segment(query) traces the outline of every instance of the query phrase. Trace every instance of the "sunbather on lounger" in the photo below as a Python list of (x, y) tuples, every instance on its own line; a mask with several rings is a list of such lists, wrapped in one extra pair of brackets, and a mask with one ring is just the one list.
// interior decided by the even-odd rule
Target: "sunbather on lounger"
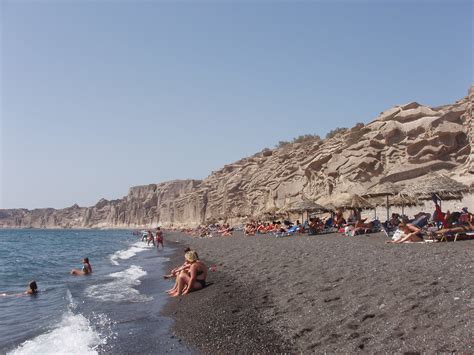
[(425, 239), (423, 239), (423, 235), (420, 228), (419, 227), (414, 225), (415, 224), (408, 224), (400, 223), (399, 228), (403, 233), (400, 238), (397, 239), (392, 241), (388, 241), (387, 243), (397, 243), (395, 244), (402, 243), (421, 242)]
[(449, 228), (444, 228), (434, 232), (434, 234), (439, 235), (448, 234), (463, 233), (467, 232), (474, 231), (474, 224), (469, 222), (468, 224), (462, 225), (457, 226)]
[(357, 221), (352, 232), (351, 232), (353, 236), (361, 234), (370, 233), (371, 233), (374, 227), (374, 223), (372, 222), (365, 223), (366, 219), (366, 218), (358, 221)]

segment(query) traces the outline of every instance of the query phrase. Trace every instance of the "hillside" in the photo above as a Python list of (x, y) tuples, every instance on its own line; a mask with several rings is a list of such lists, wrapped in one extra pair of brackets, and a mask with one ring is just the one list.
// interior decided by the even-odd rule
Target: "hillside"
[(27, 210), (23, 209), (0, 210), (0, 227), (76, 228), (137, 227), (155, 225), (197, 225), (207, 221), (225, 219), (237, 222), (241, 217), (256, 215), (271, 208), (279, 208), (302, 197), (320, 199), (341, 192), (361, 193), (374, 183), (387, 181), (409, 183), (418, 177), (434, 171), (446, 171), (455, 179), (474, 186), (474, 124), (472, 116), (472, 102), (474, 98), (474, 88), (470, 87), (468, 96), (452, 104), (439, 107), (428, 107), (415, 102), (393, 107), (381, 113), (375, 120), (364, 126), (360, 124), (325, 140), (312, 139), (299, 143), (290, 143), (274, 149), (268, 149), (223, 167), (203, 180), (191, 180), (173, 181), (130, 188), (128, 195), (121, 199), (110, 201), (102, 199), (95, 206), (89, 207), (74, 206), (60, 210), (50, 209)]

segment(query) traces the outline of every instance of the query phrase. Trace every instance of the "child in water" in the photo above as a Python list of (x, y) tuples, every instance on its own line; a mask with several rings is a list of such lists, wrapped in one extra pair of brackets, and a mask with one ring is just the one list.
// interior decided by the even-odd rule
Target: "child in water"
[(72, 275), (79, 276), (87, 275), (92, 273), (92, 268), (89, 262), (89, 260), (86, 256), (86, 258), (84, 258), (82, 262), (83, 264), (82, 270), (76, 269), (71, 270), (70, 274)]

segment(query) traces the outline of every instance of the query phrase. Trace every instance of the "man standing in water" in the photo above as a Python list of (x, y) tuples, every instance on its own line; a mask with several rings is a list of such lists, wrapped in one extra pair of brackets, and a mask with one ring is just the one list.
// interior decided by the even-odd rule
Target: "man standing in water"
[(150, 244), (151, 242), (154, 246), (155, 244), (155, 239), (153, 235), (151, 230), (148, 230), (147, 241), (147, 246), (151, 245)]
[(160, 228), (161, 227), (157, 227), (156, 236), (156, 245), (158, 250), (160, 243), (162, 247), (163, 250), (164, 248), (164, 237), (163, 233)]

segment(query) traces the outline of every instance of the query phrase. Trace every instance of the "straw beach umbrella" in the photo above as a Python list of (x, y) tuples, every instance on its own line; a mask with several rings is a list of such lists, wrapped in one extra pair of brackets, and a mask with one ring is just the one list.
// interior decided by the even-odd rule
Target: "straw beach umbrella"
[(324, 204), (334, 210), (339, 208), (350, 209), (354, 210), (354, 211), (360, 219), (359, 209), (370, 209), (374, 208), (372, 204), (364, 198), (356, 194), (345, 193), (342, 193), (324, 198), (324, 201), (331, 201)]
[[(401, 194), (397, 194), (397, 195), (390, 199), (390, 205), (393, 206), (401, 207), (402, 209), (402, 214), (404, 214), (404, 207), (415, 206), (424, 204), (420, 201), (420, 200), (412, 196), (409, 196)], [(384, 206), (386, 202), (385, 201), (381, 201), (380, 205)]]
[(360, 209), (370, 209), (374, 207), (369, 201), (362, 197), (356, 194), (342, 193), (331, 197), (331, 205), (337, 208)]
[(315, 202), (310, 200), (301, 200), (303, 201), (298, 201), (291, 204), (286, 208), (284, 210), (289, 213), (301, 213), (302, 215), (302, 221), (304, 218), (304, 212), (306, 212), (308, 216), (310, 212), (319, 212), (327, 210), (327, 208), (326, 207)]
[(421, 200), (431, 199), (433, 193), (441, 200), (445, 200), (462, 199), (462, 193), (469, 191), (469, 186), (461, 183), (445, 175), (437, 173), (432, 173), (417, 179), (411, 184), (403, 189), (402, 193), (411, 196), (416, 197)]
[(373, 197), (386, 196), (386, 203), (385, 203), (387, 214), (387, 220), (389, 220), (390, 210), (389, 196), (393, 196), (397, 194), (402, 190), (402, 186), (390, 182), (380, 183), (372, 186), (368, 190), (362, 197)]
[(279, 217), (283, 217), (287, 214), (285, 212), (280, 210), (276, 207), (272, 207), (265, 211), (264, 211), (258, 215), (258, 219), (278, 219)]

